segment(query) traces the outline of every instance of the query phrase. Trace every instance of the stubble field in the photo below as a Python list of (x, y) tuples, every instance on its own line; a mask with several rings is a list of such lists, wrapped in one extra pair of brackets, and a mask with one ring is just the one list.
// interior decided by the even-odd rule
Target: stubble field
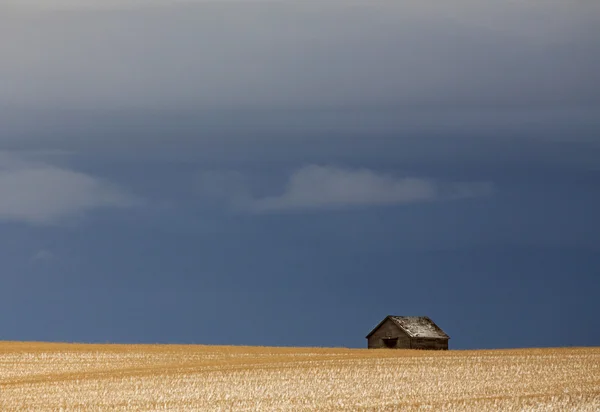
[(0, 342), (0, 411), (116, 410), (125, 411), (150, 410), (236, 410), (322, 411), (337, 410), (561, 410), (600, 411), (600, 348), (530, 349), (513, 350), (428, 352), (422, 351), (342, 349), (155, 345), (96, 345)]

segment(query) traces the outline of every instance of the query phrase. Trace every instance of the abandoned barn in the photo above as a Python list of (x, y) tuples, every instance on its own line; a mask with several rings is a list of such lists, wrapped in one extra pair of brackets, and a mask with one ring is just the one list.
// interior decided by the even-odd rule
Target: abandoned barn
[(450, 337), (428, 317), (400, 316), (390, 316), (383, 319), (366, 337), (368, 341), (368, 349), (383, 348), (418, 349), (443, 350), (447, 350)]

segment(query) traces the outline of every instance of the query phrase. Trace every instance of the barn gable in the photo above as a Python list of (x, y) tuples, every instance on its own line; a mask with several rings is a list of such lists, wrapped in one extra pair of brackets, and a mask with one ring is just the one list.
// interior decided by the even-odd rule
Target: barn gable
[(374, 348), (378, 347), (381, 348), (385, 348), (410, 347), (410, 336), (395, 322), (391, 319), (385, 318), (378, 326), (368, 339), (369, 341), (369, 347)]
[(398, 336), (403, 336), (410, 337), (403, 328), (391, 319), (386, 317), (369, 335), (370, 336), (377, 332), (383, 336), (391, 336), (389, 335)]

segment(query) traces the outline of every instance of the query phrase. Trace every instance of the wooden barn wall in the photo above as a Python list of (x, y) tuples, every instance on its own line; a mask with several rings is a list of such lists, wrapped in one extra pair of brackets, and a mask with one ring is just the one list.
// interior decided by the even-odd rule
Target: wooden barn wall
[(376, 349), (377, 348), (387, 348), (383, 342), (381, 338), (387, 337), (398, 338), (396, 348), (403, 348), (408, 349), (410, 346), (410, 339), (408, 335), (401, 329), (391, 320), (387, 319), (368, 339), (368, 348)]
[(441, 350), (448, 350), (448, 339), (431, 339), (417, 338), (413, 338), (411, 342), (411, 347), (414, 349), (418, 349)]

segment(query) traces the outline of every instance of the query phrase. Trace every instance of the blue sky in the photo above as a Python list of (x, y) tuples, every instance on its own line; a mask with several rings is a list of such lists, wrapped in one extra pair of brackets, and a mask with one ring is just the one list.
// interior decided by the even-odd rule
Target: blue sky
[(2, 1), (0, 5), (0, 284), (0, 339), (107, 342), (160, 342), (267, 345), (366, 346), (364, 336), (386, 315), (429, 315), (451, 336), (451, 348), (600, 345), (600, 333), (595, 329), (600, 285), (600, 7), (592, 2), (433, 2), (175, 1)]

